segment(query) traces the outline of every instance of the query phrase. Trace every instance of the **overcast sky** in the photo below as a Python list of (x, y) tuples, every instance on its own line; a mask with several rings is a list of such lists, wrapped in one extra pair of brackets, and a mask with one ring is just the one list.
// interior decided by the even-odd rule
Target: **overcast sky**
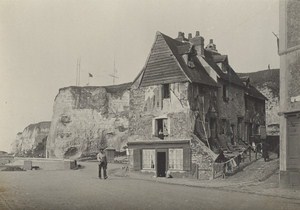
[(146, 0), (21, 0), (0, 0), (0, 7), (0, 150), (9, 150), (10, 145), (16, 134), (30, 124), (42, 121), (50, 121), (52, 117), (54, 99), (60, 88), (75, 85), (76, 77), (76, 66), (77, 58), (81, 57), (81, 85), (87, 85), (89, 72), (94, 75), (89, 84), (100, 86), (112, 84), (112, 78), (108, 75), (113, 73), (114, 57), (120, 83), (132, 81), (144, 65), (157, 31), (175, 38), (179, 31), (195, 35), (195, 31), (199, 30), (207, 45), (209, 39), (213, 39), (219, 52), (223, 54), (228, 54), (231, 66), (238, 72), (251, 72), (266, 69), (269, 63), (272, 68), (279, 68), (279, 57), (277, 53), (276, 39), (271, 32), (278, 33), (278, 0)]

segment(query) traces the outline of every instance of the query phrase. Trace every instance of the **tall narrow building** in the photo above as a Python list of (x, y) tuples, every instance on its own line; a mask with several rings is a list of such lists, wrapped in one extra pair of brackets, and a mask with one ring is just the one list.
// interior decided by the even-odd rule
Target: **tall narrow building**
[(281, 113), (280, 122), (280, 134), (281, 146), (280, 150), (281, 154), (280, 163), (280, 185), (283, 187), (291, 187), (300, 188), (300, 140), (299, 142), (300, 134), (300, 12), (300, 0), (282, 0), (280, 3), (280, 18), (279, 22), (280, 36), (279, 44), (280, 66), (280, 109)]

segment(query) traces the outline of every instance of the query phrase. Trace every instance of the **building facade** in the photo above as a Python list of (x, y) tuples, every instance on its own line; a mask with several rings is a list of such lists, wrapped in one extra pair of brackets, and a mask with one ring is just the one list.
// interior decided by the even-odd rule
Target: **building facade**
[[(130, 169), (150, 173), (160, 177), (170, 176), (187, 177), (193, 177), (201, 179), (210, 179), (213, 175), (213, 164), (219, 154), (220, 150), (231, 151), (235, 148), (242, 149), (238, 146), (240, 142), (244, 147), (250, 142), (238, 141), (244, 138), (243, 133), (246, 113), (245, 98), (252, 97), (256, 100), (256, 96), (249, 95), (251, 88), (246, 86), (229, 65), (227, 56), (219, 54), (212, 40), (204, 49), (204, 39), (197, 31), (195, 37), (189, 34), (188, 40), (181, 31), (177, 38), (173, 39), (157, 31), (154, 43), (144, 67), (131, 86), (129, 129), (130, 137), (128, 143)], [(264, 125), (265, 121), (258, 121), (259, 125)], [(263, 103), (258, 105), (264, 106), (264, 98)], [(260, 107), (256, 111), (262, 111)]]
[(281, 115), (280, 120), (280, 183), (281, 187), (293, 187), (300, 188), (300, 143), (299, 139), (300, 133), (300, 12), (299, 14), (300, 6), (300, 2), (296, 0), (284, 0), (280, 2), (280, 18), (279, 22), (280, 36), (279, 44), (280, 66), (280, 111)]

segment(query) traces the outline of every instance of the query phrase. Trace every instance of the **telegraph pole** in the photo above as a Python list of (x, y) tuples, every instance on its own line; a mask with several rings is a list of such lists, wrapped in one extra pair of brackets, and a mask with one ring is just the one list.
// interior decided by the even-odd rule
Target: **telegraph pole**
[(113, 79), (113, 85), (115, 85), (115, 79), (119, 78), (117, 76), (117, 70), (115, 66), (115, 57), (114, 59), (114, 68), (113, 66), (114, 70), (113, 68), (113, 74), (109, 74), (109, 77), (110, 75)]
[(80, 86), (80, 70), (81, 60), (79, 57), (77, 60), (76, 75), (76, 86)]

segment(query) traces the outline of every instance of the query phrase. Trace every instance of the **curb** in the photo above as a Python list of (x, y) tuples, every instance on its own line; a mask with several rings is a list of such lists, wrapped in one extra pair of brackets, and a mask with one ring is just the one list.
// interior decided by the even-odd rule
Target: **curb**
[(162, 180), (156, 179), (158, 180), (149, 179), (145, 179), (136, 177), (132, 177), (130, 175), (124, 177), (134, 180), (140, 180), (145, 181), (154, 182), (172, 185), (176, 185), (198, 188), (209, 189), (222, 191), (231, 192), (235, 192), (246, 193), (256, 195), (261, 195), (271, 197), (279, 197), (285, 199), (296, 201), (298, 201), (299, 202), (295, 202), (300, 204), (300, 198), (296, 198), (282, 195), (276, 195), (264, 192), (254, 192), (249, 190), (245, 190), (229, 188), (227, 187), (237, 186), (238, 184), (237, 185), (223, 186), (219, 187), (199, 185), (187, 184), (180, 183), (168, 182)]
[(262, 182), (268, 179), (269, 178), (279, 170), (279, 166), (276, 167), (276, 168), (271, 171), (271, 172), (267, 174), (263, 177), (257, 180), (260, 182)]

